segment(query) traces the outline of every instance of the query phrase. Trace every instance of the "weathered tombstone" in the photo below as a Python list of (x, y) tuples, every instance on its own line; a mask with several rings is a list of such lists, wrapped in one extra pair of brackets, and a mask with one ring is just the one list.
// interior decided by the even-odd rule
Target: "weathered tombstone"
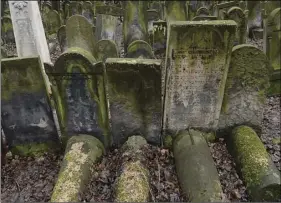
[(262, 23), (262, 8), (261, 1), (248, 1), (247, 4), (247, 9), (249, 10), (248, 19), (248, 23), (247, 28), (249, 35), (250, 38), (259, 39), (261, 39), (263, 34)]
[(165, 87), (163, 129), (166, 134), (173, 134), (179, 130), (183, 130), (189, 128), (199, 128), (211, 130), (216, 129), (219, 119), (220, 111), (223, 98), (224, 87), (230, 60), (231, 48), (232, 48), (237, 24), (233, 20), (224, 21), (216, 20), (214, 21), (189, 21), (185, 22), (181, 21), (171, 22), (168, 29), (168, 43), (164, 75), (166, 79)]
[(48, 19), (47, 15), (52, 9), (52, 5), (48, 2), (43, 2), (42, 5), (42, 20), (44, 21), (45, 18), (47, 20)]
[(195, 16), (192, 20), (192, 21), (196, 21), (209, 20), (217, 20), (217, 16)]
[(94, 8), (91, 2), (89, 1), (85, 1), (84, 3), (83, 1), (82, 8), (82, 15), (92, 24), (94, 24)]
[(113, 58), (117, 58), (119, 56), (118, 52), (117, 41), (117, 36), (116, 38), (117, 33), (118, 17), (119, 16), (123, 15), (123, 11), (121, 8), (110, 6), (99, 6), (97, 7), (96, 8), (96, 26), (95, 33), (97, 42), (95, 55), (98, 61), (104, 61), (109, 57)]
[(186, 4), (188, 17), (187, 18), (188, 20), (192, 20), (196, 15), (196, 14), (198, 7), (198, 2), (197, 0), (193, 0), (191, 1), (187, 1)]
[[(11, 12), (11, 16), (13, 27), (16, 44), (17, 52), (18, 57), (27, 57), (40, 55), (40, 57), (42, 64), (41, 68), (43, 67), (43, 63), (51, 63), (50, 55), (47, 43), (43, 26), (39, 9), (38, 2), (36, 1), (9, 1), (9, 7)], [(50, 86), (47, 75), (45, 74), (43, 69), (43, 76), (47, 83), (48, 90), (50, 93)]]
[(153, 24), (153, 43), (152, 41), (153, 46), (153, 50), (155, 55), (157, 55), (164, 54), (166, 49), (167, 30), (167, 22), (165, 21), (154, 21)]
[(46, 82), (44, 79), (42, 70), (43, 68), (39, 57), (29, 57), (25, 58), (19, 58), (5, 59), (1, 60), (1, 75), (2, 79), (1, 86), (2, 91), (1, 96), (1, 106), (2, 110), (1, 115), (2, 120), (1, 123), (10, 147), (16, 147), (20, 145), (36, 143), (41, 143), (58, 142), (58, 137), (51, 110), (47, 91)]
[(107, 86), (110, 112), (113, 138), (113, 142), (117, 145), (123, 144), (130, 135), (143, 135), (149, 142), (160, 145), (161, 135), (161, 68), (160, 70), (161, 60), (154, 60), (151, 46), (147, 42), (147, 18), (145, 18), (145, 14), (147, 11), (146, 2), (140, 2), (126, 1), (124, 9), (125, 12), (124, 17), (124, 29), (126, 49), (126, 58), (109, 58), (106, 60), (107, 82)]
[(50, 78), (53, 80), (52, 84), (54, 84), (52, 87), (55, 103), (58, 114), (63, 139), (67, 139), (71, 136), (81, 134), (91, 135), (97, 137), (107, 148), (111, 143), (111, 139), (109, 133), (109, 128), (107, 103), (104, 85), (104, 68), (103, 63), (97, 63), (93, 55), (94, 43), (94, 35), (92, 31), (92, 26), (84, 16), (74, 15), (69, 18), (66, 25), (67, 50), (59, 57), (55, 63), (54, 68), (50, 68), (47, 70)]
[(148, 15), (148, 27), (149, 43), (152, 44), (153, 42), (153, 22), (154, 22), (158, 20), (159, 20), (159, 12), (158, 14), (157, 10), (153, 9), (151, 9), (147, 11)]
[(209, 16), (210, 14), (210, 10), (209, 12), (208, 8), (204, 7), (200, 7), (196, 12), (196, 16)]
[(69, 17), (73, 16), (74, 15), (81, 15), (82, 13), (82, 6), (81, 2), (77, 1), (71, 1), (69, 4), (69, 10), (70, 14)]
[(235, 46), (232, 51), (230, 67), (228, 72), (221, 113), (219, 121), (219, 129), (225, 129), (245, 124), (259, 130), (261, 126), (263, 115), (263, 108), (266, 98), (266, 92), (269, 85), (270, 69), (266, 55), (259, 49), (251, 45), (244, 44)]
[(83, 49), (87, 51), (92, 54), (94, 53), (95, 39), (92, 26), (85, 17), (84, 17), (80, 15), (74, 15), (69, 18), (66, 24), (67, 47), (78, 47)]
[(56, 1), (51, 1), (52, 9), (57, 10), (55, 11), (59, 12), (61, 8), (61, 4), (60, 0)]
[(10, 17), (10, 11), (8, 1), (1, 1), (1, 17)]
[(247, 22), (248, 10), (244, 11), (239, 7), (233, 7), (229, 9), (226, 14), (226, 19), (230, 20), (234, 20), (237, 24), (237, 29), (236, 36), (235, 45), (239, 44), (243, 44), (246, 43), (247, 31)]
[(67, 47), (66, 32), (66, 26), (64, 25), (60, 27), (57, 33), (57, 38), (59, 42), (60, 47), (62, 54), (65, 50), (66, 52)]
[(214, 11), (213, 9), (214, 15), (215, 16), (217, 16), (219, 20), (221, 20), (225, 19), (225, 15), (228, 9), (229, 9), (234, 6), (239, 6), (239, 2), (237, 1), (230, 1), (228, 2), (224, 2), (218, 3), (214, 5)]
[(170, 21), (183, 21), (187, 20), (186, 5), (185, 1), (165, 1), (165, 19), (167, 22)]
[(149, 7), (148, 5), (149, 10), (156, 10), (158, 14), (159, 19), (164, 19), (164, 2), (162, 1), (152, 1), (151, 3), (150, 1)]
[(280, 62), (281, 58), (280, 53), (281, 30), (281, 26), (280, 19), (281, 8), (275, 8), (270, 14), (266, 20), (264, 27), (265, 30), (264, 35), (264, 51), (268, 57), (270, 61), (271, 65), (275, 70), (280, 69)]
[(10, 17), (5, 17), (5, 16), (1, 18), (1, 38), (2, 38), (4, 43), (15, 43), (15, 39), (13, 29), (12, 21)]

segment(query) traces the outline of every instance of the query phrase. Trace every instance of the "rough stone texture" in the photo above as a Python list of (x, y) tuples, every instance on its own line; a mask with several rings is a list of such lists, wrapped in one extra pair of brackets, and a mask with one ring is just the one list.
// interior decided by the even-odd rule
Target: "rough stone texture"
[(57, 142), (58, 138), (51, 110), (45, 82), (42, 75), (41, 61), (38, 56), (32, 58), (21, 58), (5, 59), (1, 60), (1, 73), (1, 87), (2, 91), (1, 96), (1, 106), (2, 110), (1, 114), (2, 120), (2, 126), (6, 136), (9, 147), (15, 147), (18, 145), (37, 143)]
[(248, 31), (250, 38), (255, 38), (255, 36), (253, 36), (253, 30), (257, 29), (257, 30), (262, 27), (262, 5), (261, 1), (248, 1), (247, 4), (247, 9), (249, 10), (248, 19), (248, 23), (247, 28), (248, 26)]
[[(113, 16), (123, 16), (124, 14), (124, 9), (121, 8), (116, 6), (103, 5), (99, 5), (97, 6), (96, 7), (96, 14), (112, 15)], [(98, 2), (101, 3), (103, 2)]]
[(66, 26), (66, 32), (67, 46), (70, 47), (78, 47), (83, 49), (93, 54), (94, 53), (95, 39), (92, 26), (85, 17), (79, 15), (75, 15), (70, 17), (67, 21)]
[(235, 34), (236, 24), (233, 20), (225, 21), (174, 21), (169, 24), (168, 33), (167, 52), (165, 63), (165, 67), (162, 71), (162, 76), (165, 81), (164, 112), (163, 125), (164, 133), (174, 135), (176, 131), (186, 129), (190, 127), (194, 128), (215, 129), (218, 123), (228, 69), (229, 67), (231, 51)]
[(215, 16), (195, 16), (192, 20), (192, 21), (196, 21), (209, 20), (217, 20), (217, 17)]
[(79, 135), (71, 137), (69, 140), (66, 147), (65, 154), (56, 184), (52, 193), (51, 202), (78, 202), (79, 196), (78, 196), (83, 190), (87, 184), (90, 177), (89, 176), (91, 173), (90, 169), (93, 164), (101, 157), (104, 151), (102, 143), (97, 139), (92, 136), (86, 135)]
[(98, 14), (96, 17), (96, 31), (95, 33), (96, 41), (98, 41), (102, 39), (107, 40), (111, 40), (116, 41), (116, 32), (118, 20), (118, 17), (110, 15)]
[(230, 20), (234, 20), (237, 24), (236, 38), (234, 43), (235, 45), (240, 44), (244, 44), (246, 43), (247, 31), (247, 15), (248, 11), (244, 11), (239, 7), (233, 7), (229, 9), (226, 14), (226, 19)]
[(129, 44), (136, 40), (143, 40), (147, 42), (148, 42), (148, 28), (147, 7), (147, 2), (145, 1), (125, 1), (124, 4), (125, 4), (124, 11), (125, 11), (124, 16), (123, 30), (124, 40), (124, 45), (125, 53), (127, 53), (127, 48)]
[(259, 138), (254, 130), (249, 127), (245, 126), (239, 126), (232, 131), (228, 144), (232, 151), (237, 165), (240, 170), (247, 187), (247, 189), (252, 201), (277, 201), (280, 197), (281, 194), (280, 189), (281, 184), (280, 179), (280, 173), (272, 161), (263, 144)]
[(245, 44), (243, 45), (238, 45), (233, 48), (231, 56), (231, 62), (227, 77), (222, 107), (219, 124), (219, 129), (230, 128), (235, 126), (244, 124), (255, 127), (258, 131), (261, 125), (263, 116), (263, 107), (265, 103), (267, 90), (269, 86), (269, 81), (270, 71), (267, 59), (263, 52), (254, 46)]
[(119, 56), (119, 55), (116, 43), (114, 41), (110, 40), (99, 40), (96, 45), (96, 51), (97, 61), (101, 61), (105, 62), (107, 58), (118, 58)]
[(2, 17), (1, 20), (1, 38), (5, 44), (10, 43), (15, 43), (15, 39), (13, 29), (12, 21), (10, 17)]
[(142, 59), (133, 59), (125, 58), (119, 59), (115, 58), (111, 58), (106, 61), (107, 74), (108, 94), (110, 108), (113, 142), (118, 145), (123, 144), (129, 135), (142, 135), (146, 137), (149, 142), (158, 143), (160, 142), (161, 119), (161, 81), (160, 60)]
[(149, 44), (153, 44), (153, 22), (154, 22), (158, 20), (159, 20), (159, 14), (157, 10), (155, 9), (150, 9), (147, 11), (148, 17), (148, 28), (149, 40)]
[(57, 32), (57, 37), (60, 47), (62, 53), (66, 51), (67, 50), (67, 46), (66, 33), (66, 26), (64, 25), (60, 27)]
[(274, 95), (281, 95), (281, 71), (279, 70), (274, 70), (272, 76), (271, 74), (270, 82), (270, 86), (268, 90), (267, 95), (271, 96)]
[(276, 70), (280, 70), (280, 63), (281, 58), (280, 53), (281, 29), (281, 25), (280, 18), (281, 8), (275, 8), (270, 14), (266, 21), (265, 25), (266, 29), (264, 30), (266, 31), (264, 39), (264, 46), (265, 46), (264, 50), (269, 59), (271, 63), (271, 66)]
[(142, 156), (141, 151), (141, 147), (147, 144), (145, 138), (138, 136), (131, 136), (127, 141), (122, 148), (124, 149), (123, 153), (132, 154), (133, 160), (126, 162), (124, 162), (121, 171), (121, 173), (117, 180), (115, 192), (115, 202), (145, 202), (149, 201), (150, 190), (149, 177), (149, 172), (147, 168), (141, 163)]
[(153, 39), (152, 41), (153, 51), (155, 55), (162, 54), (160, 53), (165, 53), (166, 49), (167, 33), (167, 22), (165, 21), (156, 21), (154, 22), (153, 23)]
[(166, 6), (165, 13), (165, 19), (167, 22), (174, 21), (183, 21), (187, 20), (186, 8), (186, 4), (185, 1), (165, 1), (165, 8)]
[(104, 83), (104, 67), (102, 63), (97, 63), (94, 57), (88, 52), (77, 47), (70, 48), (59, 57), (56, 62), (53, 69), (47, 71), (52, 79), (52, 90), (58, 116), (60, 123), (60, 127), (62, 132), (62, 136), (66, 139), (75, 134), (86, 134), (95, 136), (103, 142), (107, 148), (110, 144), (110, 138), (108, 132), (109, 128), (108, 117), (108, 113)]
[(85, 1), (84, 3), (83, 1), (82, 8), (82, 15), (92, 24), (94, 24), (94, 7), (93, 3), (89, 1)]
[(149, 59), (153, 59), (154, 57), (154, 55), (151, 47), (146, 41), (140, 40), (136, 40), (131, 43), (130, 44), (127, 48), (127, 53), (126, 57), (129, 58), (136, 58)]
[(222, 190), (218, 174), (207, 143), (204, 137), (202, 132), (198, 131), (190, 130), (188, 131), (184, 131), (178, 134), (174, 141), (173, 145), (173, 149), (178, 177), (183, 191), (189, 198), (189, 201), (194, 202), (218, 202), (222, 201)]

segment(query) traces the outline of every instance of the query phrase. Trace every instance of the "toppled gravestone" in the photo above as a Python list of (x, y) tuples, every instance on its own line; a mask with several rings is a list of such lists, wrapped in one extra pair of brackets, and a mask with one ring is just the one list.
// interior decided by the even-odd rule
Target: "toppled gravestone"
[(1, 85), (2, 91), (1, 106), (2, 110), (1, 114), (2, 122), (2, 128), (5, 133), (9, 147), (13, 149), (15, 153), (23, 155), (28, 155), (35, 151), (38, 153), (53, 147), (53, 145), (59, 141), (50, 106), (49, 96), (47, 92), (46, 83), (43, 78), (41, 63), (39, 57), (29, 57), (27, 58), (19, 58), (5, 59), (1, 60), (1, 64), (2, 80)]
[(267, 152), (265, 147), (256, 133), (253, 129), (247, 126), (239, 126), (234, 129), (231, 134), (227, 142), (237, 165), (245, 182), (247, 188), (246, 188), (251, 199), (251, 201), (279, 201), (281, 194), (280, 190), (281, 184), (280, 171), (276, 167)]
[[(149, 142), (158, 144), (160, 143), (161, 117), (161, 72), (160, 67), (161, 61), (153, 59), (154, 58), (151, 46), (147, 42), (147, 20), (145, 16), (146, 10), (146, 2), (140, 2), (126, 1), (124, 18), (124, 39), (128, 47), (125, 47), (127, 58), (108, 58), (106, 61), (106, 66), (109, 104), (110, 108), (113, 142), (119, 145), (123, 144), (130, 135), (143, 135)], [(130, 15), (132, 11), (137, 11), (134, 15)]]
[(89, 135), (78, 134), (78, 135), (71, 137), (68, 141), (65, 151), (64, 159), (63, 159), (61, 168), (55, 185), (52, 193), (51, 202), (79, 202), (79, 196), (85, 189), (87, 184), (90, 179), (92, 165), (97, 162), (104, 152), (104, 148), (102, 143), (94, 137)]
[(63, 139), (66, 140), (74, 135), (81, 134), (85, 134), (94, 136), (100, 140), (105, 145), (106, 149), (111, 143), (111, 138), (109, 134), (109, 128), (107, 103), (104, 82), (104, 68), (103, 63), (98, 63), (93, 55), (94, 45), (94, 36), (92, 30), (92, 26), (85, 17), (78, 15), (74, 15), (69, 18), (66, 25), (66, 35), (68, 48), (57, 60), (54, 65), (54, 67), (47, 70), (50, 78), (52, 79), (52, 90), (56, 108), (60, 123)]
[(129, 162), (124, 160), (120, 169), (120, 174), (117, 179), (115, 190), (115, 202), (148, 202), (150, 195), (149, 172), (143, 162), (145, 158), (143, 154), (142, 148), (147, 145), (146, 141), (143, 137), (139, 136), (130, 136), (126, 142), (122, 147), (123, 155), (125, 158), (127, 154), (130, 158)]
[(221, 114), (218, 127), (221, 129), (228, 128), (243, 124), (251, 126), (260, 131), (263, 117), (263, 109), (266, 99), (266, 95), (269, 84), (270, 73), (271, 73), (268, 61), (265, 54), (257, 48), (251, 45), (244, 44), (235, 46), (232, 50), (230, 67), (228, 72), (224, 94)]
[(183, 130), (189, 128), (216, 129), (218, 124), (226, 78), (229, 66), (232, 47), (237, 23), (231, 20), (227, 21), (217, 21), (179, 21), (171, 22), (168, 29), (168, 43), (164, 74), (166, 78), (165, 87), (163, 129), (165, 134), (169, 134), (173, 135), (179, 130)]
[(220, 183), (219, 177), (212, 157), (210, 152), (209, 147), (204, 137), (204, 133), (199, 131), (191, 130), (186, 130), (188, 131), (183, 131), (178, 134), (177, 135), (173, 143), (173, 151), (175, 159), (175, 163), (177, 172), (183, 193), (189, 197), (189, 201), (194, 202), (221, 202), (223, 197), (222, 189)]

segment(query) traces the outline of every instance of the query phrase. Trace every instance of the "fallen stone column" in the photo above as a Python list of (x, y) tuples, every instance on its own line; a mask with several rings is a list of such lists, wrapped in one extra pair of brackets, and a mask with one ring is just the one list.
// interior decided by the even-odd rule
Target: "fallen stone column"
[(59, 174), (57, 181), (52, 193), (51, 202), (78, 202), (79, 193), (81, 193), (84, 189), (90, 179), (91, 170), (91, 166), (102, 156), (104, 150), (103, 145), (98, 139), (92, 136), (86, 135), (77, 135), (79, 136), (74, 136), (69, 139), (66, 148), (65, 154)]
[(123, 162), (120, 176), (118, 178), (115, 190), (115, 201), (120, 202), (148, 202), (149, 200), (150, 189), (149, 182), (149, 173), (145, 166), (141, 162), (143, 158), (144, 158), (142, 154), (141, 147), (147, 144), (146, 140), (140, 136), (131, 136), (127, 141), (122, 148), (123, 154), (128, 154), (131, 159), (127, 162)]
[(246, 184), (247, 189), (249, 194), (252, 201), (276, 201), (280, 198), (281, 194), (280, 185), (280, 173), (272, 161), (265, 148), (263, 144), (253, 129), (247, 126), (239, 126), (234, 129), (228, 142), (228, 146), (229, 145), (242, 176)]
[(202, 132), (191, 130), (188, 131), (183, 131), (182, 133), (178, 134), (173, 144), (173, 150), (174, 154), (177, 173), (180, 184), (183, 191), (189, 198), (190, 202), (222, 202), (222, 190), (218, 174), (213, 160), (208, 146)]

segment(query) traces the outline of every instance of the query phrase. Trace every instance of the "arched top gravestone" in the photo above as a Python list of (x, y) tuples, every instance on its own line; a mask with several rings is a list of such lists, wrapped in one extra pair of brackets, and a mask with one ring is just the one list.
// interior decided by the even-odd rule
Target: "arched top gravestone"
[(233, 47), (231, 55), (231, 62), (227, 77), (223, 100), (222, 108), (219, 123), (219, 129), (226, 129), (241, 125), (247, 125), (253, 127), (258, 130), (260, 130), (263, 114), (263, 108), (266, 98), (266, 92), (269, 85), (269, 79), (271, 71), (266, 55), (259, 49), (251, 45), (244, 44)]
[(57, 37), (60, 47), (62, 54), (65, 50), (66, 52), (67, 47), (66, 34), (66, 26), (64, 25), (60, 27), (57, 32)]
[(82, 15), (86, 18), (87, 18), (90, 23), (93, 24), (94, 24), (94, 7), (92, 3), (93, 2), (88, 1), (84, 1), (86, 2), (83, 2), (82, 9)]
[(70, 47), (78, 47), (83, 49), (93, 54), (94, 53), (95, 39), (92, 26), (85, 17), (84, 17), (80, 15), (74, 15), (69, 18), (66, 23), (66, 32), (67, 46)]

